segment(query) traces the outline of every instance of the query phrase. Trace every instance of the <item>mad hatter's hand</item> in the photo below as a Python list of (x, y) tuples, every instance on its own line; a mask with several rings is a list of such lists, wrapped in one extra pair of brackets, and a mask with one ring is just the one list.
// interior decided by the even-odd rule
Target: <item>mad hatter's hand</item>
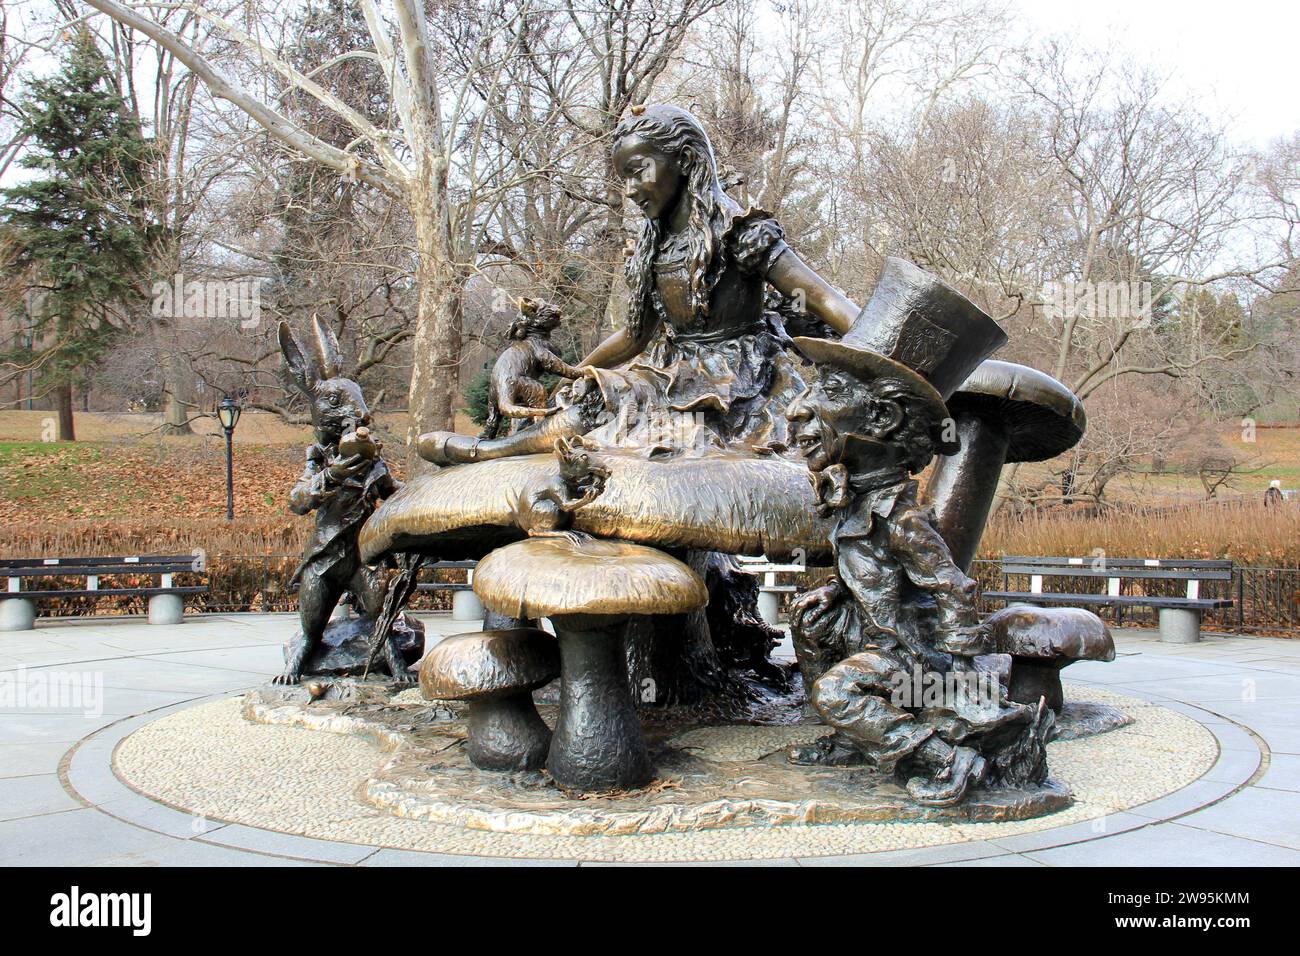
[(790, 619), (792, 628), (806, 634), (818, 632), (830, 619), (830, 613), (842, 596), (843, 590), (838, 580), (827, 585), (807, 592), (793, 601), (790, 607)]

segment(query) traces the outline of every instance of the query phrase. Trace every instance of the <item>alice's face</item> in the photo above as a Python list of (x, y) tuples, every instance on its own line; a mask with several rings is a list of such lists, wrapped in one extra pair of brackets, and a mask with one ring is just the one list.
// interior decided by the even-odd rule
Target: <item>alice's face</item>
[(619, 141), (613, 154), (613, 163), (616, 174), (624, 181), (624, 195), (640, 208), (647, 218), (657, 219), (669, 214), (675, 207), (682, 191), (683, 179), (679, 163), (675, 157), (664, 153), (639, 136), (628, 136)]

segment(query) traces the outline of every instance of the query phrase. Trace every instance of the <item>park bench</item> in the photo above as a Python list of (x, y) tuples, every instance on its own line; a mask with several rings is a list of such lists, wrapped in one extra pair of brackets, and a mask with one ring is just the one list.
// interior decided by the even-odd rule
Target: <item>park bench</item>
[(794, 573), (803, 573), (808, 569), (802, 564), (785, 564), (773, 563), (765, 557), (753, 557), (739, 556), (738, 561), (743, 571), (755, 575), (762, 575), (763, 581), (759, 589), (758, 608), (760, 616), (767, 624), (777, 625), (782, 594), (794, 594), (801, 589), (797, 585), (780, 585), (776, 583), (776, 575), (783, 572)]
[[(1198, 641), (1202, 612), (1234, 606), (1232, 599), (1201, 596), (1201, 583), (1209, 581), (1232, 581), (1233, 562), (1224, 560), (1041, 557), (1005, 556), (1000, 560), (1005, 590), (984, 592), (984, 597), (1011, 603), (1111, 606), (1115, 607), (1118, 621), (1124, 608), (1137, 606), (1152, 607), (1159, 611), (1161, 640), (1169, 642), (1190, 643)], [(1059, 577), (1105, 580), (1106, 592), (1065, 593), (1044, 591), (1044, 580)], [(1185, 594), (1180, 596), (1125, 593), (1124, 581), (1186, 581)], [(1006, 590), (1011, 575), (1029, 576), (1029, 591)]]
[[(7, 578), (7, 590), (0, 592), (0, 631), (28, 630), (34, 626), (35, 602), (65, 598), (135, 596), (148, 597), (148, 618), (150, 624), (174, 624), (182, 621), (184, 595), (208, 592), (207, 584), (176, 586), (172, 577), (178, 573), (197, 574), (203, 571), (202, 559), (193, 554), (179, 555), (14, 559), (0, 559), (0, 578)], [(101, 587), (101, 579), (124, 575), (158, 575), (158, 587)], [(84, 578), (84, 586), (77, 588), (60, 587), (44, 590), (33, 590), (23, 585), (34, 580), (57, 578)]]
[(473, 575), (477, 561), (441, 561), (424, 564), (420, 570), (455, 568), (467, 569), (466, 582), (451, 582), (421, 581), (417, 583), (417, 591), (452, 591), (452, 607), (451, 616), (453, 620), (461, 621), (478, 620), (484, 618), (484, 609), (473, 589)]

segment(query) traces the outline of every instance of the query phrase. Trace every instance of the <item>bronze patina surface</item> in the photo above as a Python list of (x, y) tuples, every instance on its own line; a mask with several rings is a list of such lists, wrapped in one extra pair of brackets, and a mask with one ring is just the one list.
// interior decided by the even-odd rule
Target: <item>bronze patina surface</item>
[[(383, 459), (381, 446), (369, 435), (371, 416), (359, 385), (342, 375), (343, 360), (337, 340), (327, 325), (313, 316), (311, 347), (305, 347), (282, 321), (278, 333), (286, 377), (303, 394), (309, 404), (316, 441), (307, 449), (305, 469), (289, 493), (289, 509), (299, 515), (315, 514), (315, 525), (294, 578), (299, 584), (300, 631), (286, 648), (284, 671), (274, 680), (284, 684), (296, 684), (311, 663), (322, 667), (320, 648), (332, 613), (344, 594), (350, 591), (369, 629), (381, 615), (389, 583), (383, 574), (360, 557), (358, 541), (360, 529), (379, 501), (393, 494), (398, 488)], [(384, 638), (383, 664), (396, 682), (408, 682), (407, 660), (399, 643), (398, 632), (412, 630), (404, 625)], [(338, 633), (336, 644), (345, 643), (346, 636)]]
[[(263, 690), (246, 696), (242, 713), (251, 721), (294, 725), (362, 736), (393, 752), (358, 789), (362, 800), (394, 815), (476, 830), (514, 833), (586, 836), (623, 836), (721, 829), (879, 822), (1000, 822), (1027, 819), (1068, 807), (1074, 801), (1067, 789), (1053, 782), (1041, 787), (975, 792), (959, 806), (936, 807), (920, 805), (890, 776), (865, 768), (809, 768), (789, 764), (784, 753), (791, 746), (813, 742), (831, 731), (812, 721), (775, 725), (725, 724), (699, 729), (693, 718), (669, 712), (644, 713), (648, 751), (656, 766), (654, 781), (644, 789), (586, 794), (582, 800), (570, 799), (539, 771), (485, 774), (468, 757), (471, 729), (467, 711), (457, 704), (421, 715), (410, 706), (389, 706), (363, 689), (348, 700), (293, 706)], [(537, 707), (544, 722), (558, 725), (558, 707), (544, 704)], [(1080, 737), (1114, 728), (1083, 726)]]
[(655, 549), (621, 541), (559, 535), (533, 537), (493, 552), (478, 564), (473, 587), (485, 606), (512, 618), (533, 619), (558, 615), (616, 616), (683, 613), (703, 606), (709, 598), (702, 579), (684, 563)]
[[(845, 766), (863, 762), (880, 772), (894, 774), (914, 800), (926, 806), (957, 806), (978, 786), (1035, 789), (1047, 781), (1046, 744), (1054, 718), (1044, 702), (1012, 702), (984, 658), (990, 650), (975, 607), (976, 585), (957, 564), (910, 478), (952, 441), (945, 401), (1005, 336), (990, 318), (953, 289), (910, 264), (892, 259), (861, 319), (869, 327), (858, 335), (856, 327), (839, 342), (797, 338), (799, 349), (826, 366), (819, 380), (791, 405), (788, 414), (817, 489), (820, 510), (834, 517), (835, 576), (828, 585), (807, 592), (793, 604), (791, 630), (811, 705), (836, 735), (790, 751), (791, 760), (813, 766)], [(926, 698), (920, 690), (922, 674), (943, 680), (943, 692)]]
[(473, 632), (445, 638), (426, 655), (420, 665), (420, 690), (423, 697), (433, 700), (460, 700), (468, 702), (468, 758), (479, 769), (503, 771), (532, 770), (544, 765), (552, 734), (537, 714), (531, 692), (555, 679), (559, 673), (559, 653), (554, 637), (535, 627)]
[(1082, 403), (1067, 387), (1049, 375), (1029, 367), (990, 359), (980, 363), (947, 403), (961, 447), (955, 453), (938, 457), (925, 493), (935, 509), (938, 528), (946, 540), (959, 567), (968, 571), (976, 554), (1004, 464), (1045, 460), (1069, 450), (1080, 440), (1087, 425)]
[(480, 438), (493, 439), (507, 420), (515, 421), (545, 416), (550, 412), (547, 392), (541, 381), (543, 374), (548, 373), (570, 379), (578, 378), (583, 374), (580, 370), (564, 362), (552, 349), (549, 336), (560, 324), (562, 317), (559, 308), (546, 301), (525, 298), (518, 300), (519, 315), (505, 335), (511, 344), (498, 358), (492, 369), (488, 398), (488, 414)]
[[(561, 361), (547, 343), (561, 313), (546, 303), (526, 299), (492, 379), (488, 424), (481, 436), (427, 431), (414, 450), (439, 470), (418, 475), (377, 509), (356, 537), (361, 560), (416, 568), (424, 558), (479, 560), (473, 586), (499, 628), (551, 620), (560, 673), (559, 714), (549, 742), (506, 645), (549, 655), (538, 630), (461, 635), (426, 659), (421, 681), (428, 696), (471, 699), (470, 759), (478, 768), (517, 770), (546, 766), (554, 785), (586, 795), (640, 791), (652, 782), (657, 759), (716, 790), (718, 812), (772, 822), (897, 811), (924, 820), (1043, 811), (1069, 798), (1048, 782), (1045, 745), (1060, 707), (1059, 655), (995, 654), (976, 611), (976, 584), (967, 576), (1004, 463), (1050, 458), (1077, 443), (1086, 424), (1079, 400), (1059, 382), (1032, 369), (986, 359), (1007, 340), (1004, 330), (960, 291), (908, 261), (888, 257), (867, 306), (861, 310), (799, 259), (776, 220), (727, 196), (705, 127), (688, 111), (665, 105), (633, 109), (613, 133), (612, 167), (646, 220), (627, 257), (628, 321), (574, 366)], [(756, 589), (735, 586), (719, 568), (730, 554), (833, 567), (834, 575), (793, 602), (791, 628), (808, 702), (833, 733), (793, 747), (780, 767), (766, 757), (748, 784), (759, 791), (731, 799), (738, 780), (699, 776), (691, 755), (646, 742), (636, 704), (695, 705), (710, 694), (747, 703), (762, 698), (757, 676), (778, 694), (796, 687), (792, 668), (766, 659), (774, 642), (761, 628), (744, 631), (709, 619), (728, 606), (745, 619)], [(907, 697), (899, 688), (924, 674), (952, 685), (940, 701)], [(821, 796), (792, 810), (779, 797), (799, 779), (824, 785)], [(430, 788), (455, 785), (460, 766), (436, 760)], [(912, 477), (939, 458), (927, 496)], [(548, 395), (540, 380), (545, 371), (568, 380)], [(1055, 622), (1038, 620), (1022, 637), (1042, 636)], [(1071, 617), (1066, 638), (1093, 625)], [(989, 790), (1014, 794), (990, 805)]]
[(475, 577), (475, 591), (489, 609), (517, 619), (549, 618), (555, 629), (560, 651), (560, 710), (546, 763), (550, 776), (566, 790), (587, 792), (637, 789), (649, 782), (654, 772), (630, 690), (624, 636), (626, 621), (635, 616), (681, 614), (701, 608), (708, 602), (708, 590), (699, 575), (683, 562), (654, 549), (622, 541), (598, 539), (579, 534), (557, 533), (537, 536), (499, 549), (480, 562)]
[[(816, 513), (806, 467), (781, 457), (756, 457), (724, 452), (708, 457), (652, 459), (609, 453), (601, 458), (611, 471), (602, 494), (573, 514), (573, 530), (665, 548), (686, 548), (781, 558), (800, 551), (812, 563), (828, 555), (830, 524)], [(423, 550), (445, 559), (481, 558), (496, 548), (525, 536), (517, 524), (526, 490), (559, 475), (559, 465), (554, 455), (547, 453), (449, 467), (411, 479), (376, 511), (360, 532), (362, 558), (372, 562), (388, 551)]]

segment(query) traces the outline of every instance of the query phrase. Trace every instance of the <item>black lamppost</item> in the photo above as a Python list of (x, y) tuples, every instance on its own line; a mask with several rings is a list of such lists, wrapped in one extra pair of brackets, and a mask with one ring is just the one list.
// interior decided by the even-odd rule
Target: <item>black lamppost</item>
[(233, 459), (232, 436), (239, 419), (242, 409), (228, 394), (222, 399), (217, 409), (217, 415), (226, 437), (227, 481), (227, 520), (232, 521), (234, 516), (233, 475)]

